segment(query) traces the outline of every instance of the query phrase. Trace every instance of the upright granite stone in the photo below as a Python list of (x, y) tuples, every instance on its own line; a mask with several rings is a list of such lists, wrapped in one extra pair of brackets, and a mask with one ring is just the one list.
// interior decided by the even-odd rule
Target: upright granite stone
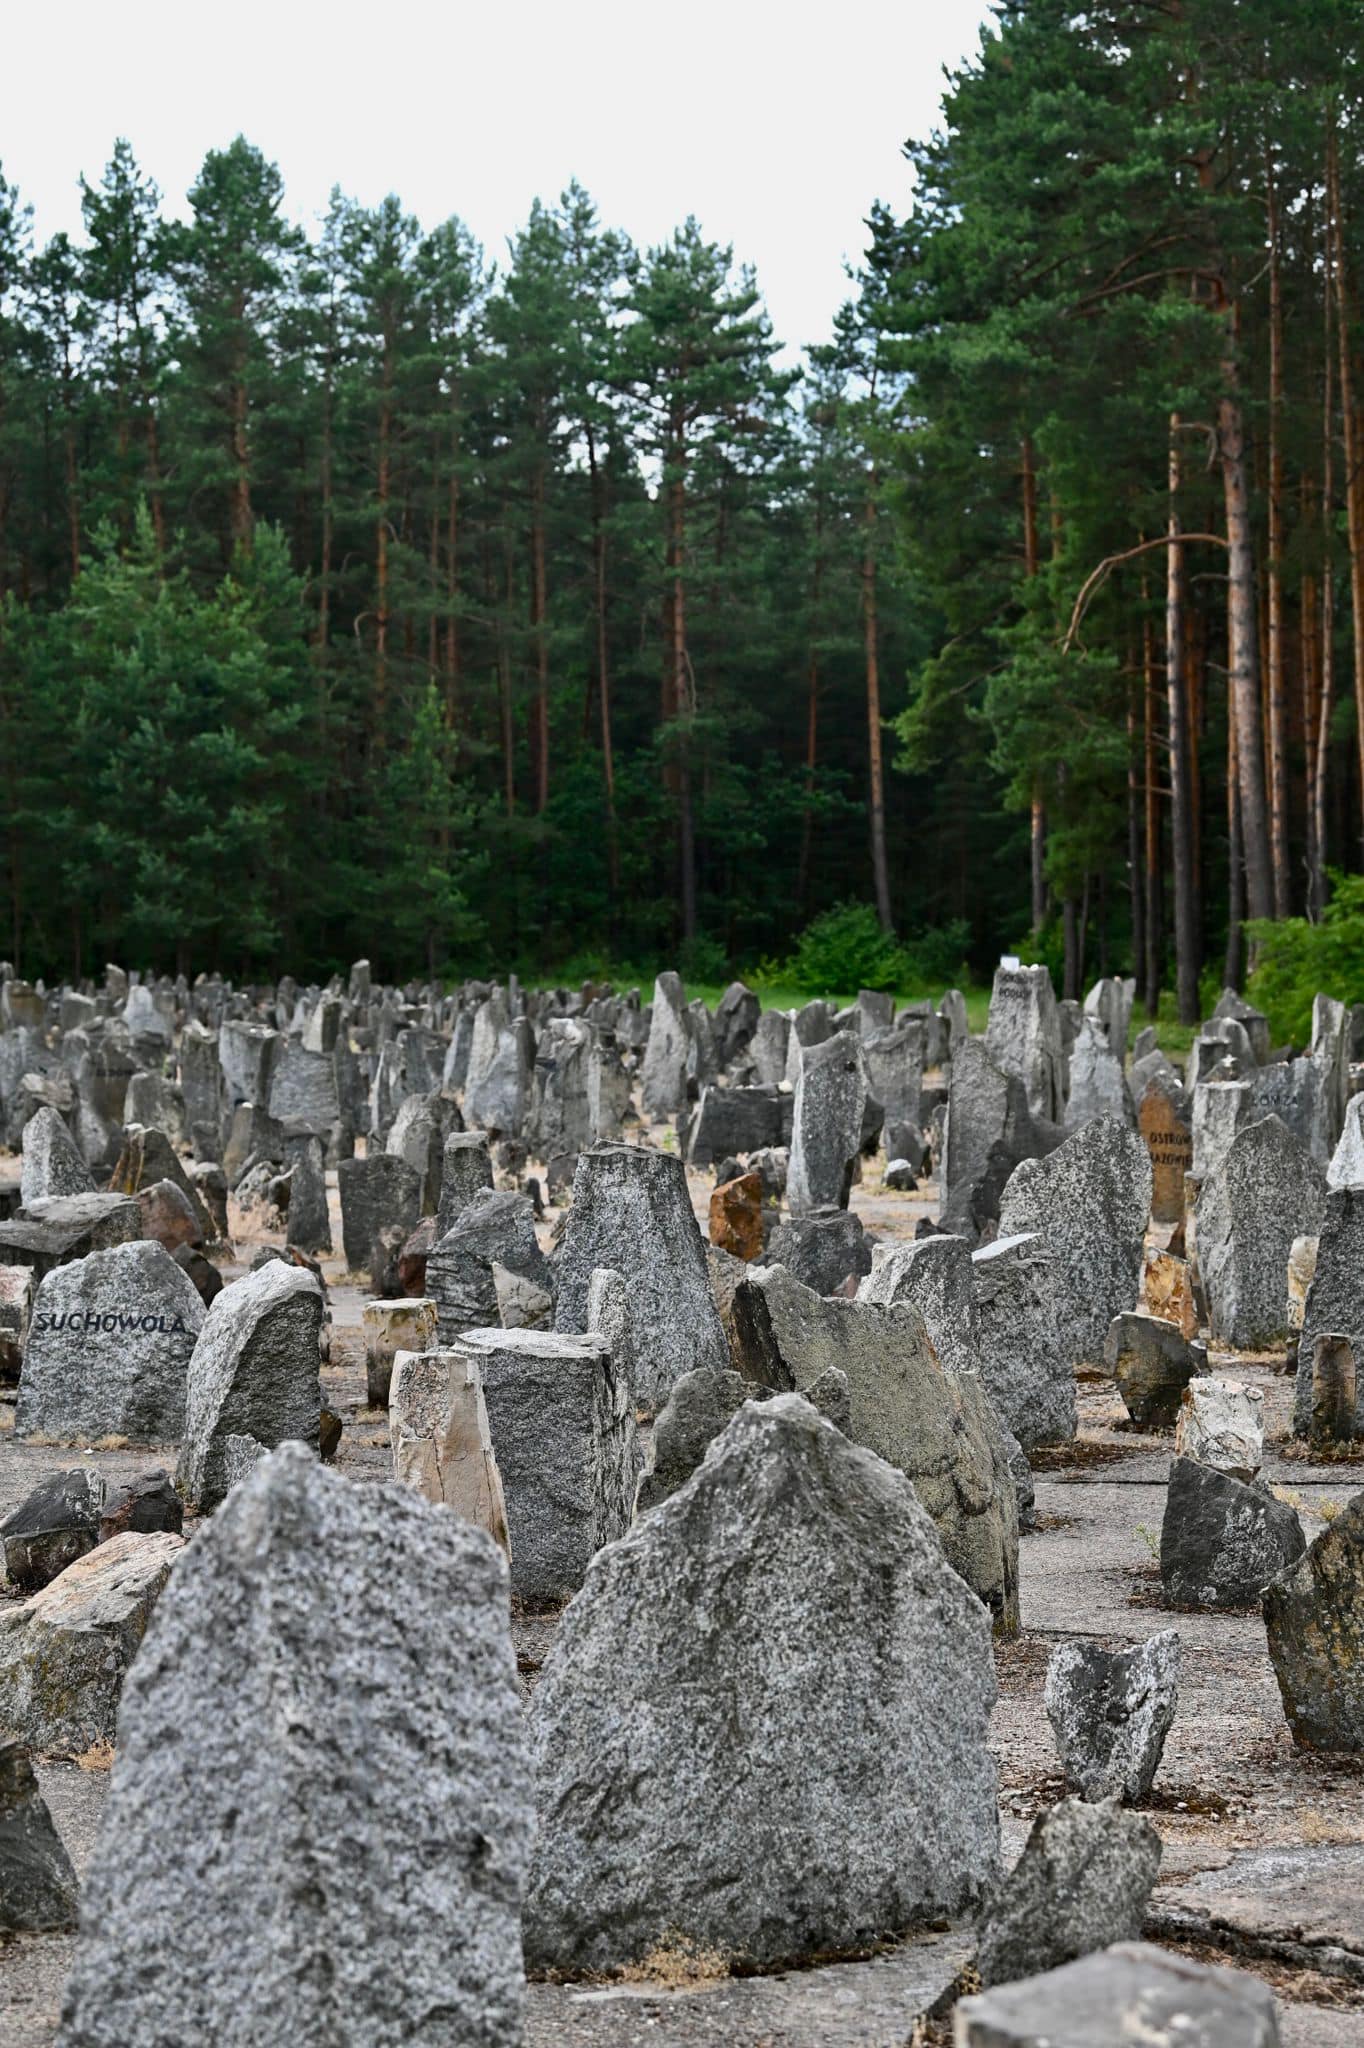
[(262, 1461), (195, 1543), (172, 1583), (126, 1690), (107, 1821), (87, 1879), (80, 1935), (62, 2013), (61, 2048), (127, 2048), (131, 2042), (204, 2041), (240, 2048), (347, 2041), (375, 2048), (449, 2040), (477, 2048), (520, 2048), (524, 1989), (519, 1917), (530, 1825), (526, 1762), (507, 1619), (507, 1564), (488, 1536), (400, 1488), (359, 1486), (331, 1475), (291, 1445)]
[(20, 1202), (26, 1207), (36, 1200), (57, 1196), (85, 1195), (95, 1192), (95, 1183), (64, 1120), (55, 1109), (43, 1107), (24, 1126), (22, 1143), (23, 1155), (20, 1190)]
[(1364, 1492), (1359, 1492), (1289, 1570), (1269, 1584), (1261, 1597), (1269, 1652), (1293, 1739), (1300, 1747), (1328, 1752), (1364, 1752)]
[(465, 1209), (477, 1196), (494, 1186), (489, 1144), (485, 1131), (451, 1133), (444, 1140), (439, 1204), (437, 1210), (437, 1235), (442, 1238), (457, 1222)]
[(981, 1375), (1000, 1417), (1026, 1451), (1039, 1445), (1073, 1440), (1077, 1426), (1075, 1379), (1059, 1328), (1055, 1260), (1039, 1233), (1001, 1235), (972, 1254)]
[(1206, 1346), (1185, 1339), (1178, 1327), (1167, 1318), (1132, 1310), (1114, 1318), (1104, 1346), (1103, 1363), (1113, 1377), (1131, 1420), (1141, 1428), (1164, 1429), (1174, 1427), (1191, 1380), (1206, 1371)]
[(369, 1157), (341, 1160), (338, 1170), (344, 1256), (350, 1271), (368, 1270), (373, 1249), (383, 1229), (396, 1229), (404, 1240), (416, 1226), (420, 1216), (421, 1179), (405, 1159), (381, 1151)]
[(868, 1089), (883, 1108), (888, 1123), (915, 1123), (919, 1120), (923, 1070), (926, 1063), (926, 1027), (914, 1018), (863, 1036), (863, 1053)]
[(668, 970), (656, 979), (648, 1041), (642, 1067), (641, 1099), (646, 1115), (661, 1121), (672, 1119), (685, 1107), (687, 1096), (687, 1063), (689, 1042), (686, 997), (683, 985), (676, 974)]
[(115, 1537), (80, 1558), (23, 1603), (0, 1605), (0, 1725), (42, 1752), (78, 1756), (97, 1743), (113, 1741), (122, 1683), (144, 1636), (149, 1615), (182, 1549), (184, 1539), (172, 1534), (129, 1534)]
[(675, 1155), (621, 1144), (592, 1147), (580, 1156), (574, 1178), (572, 1203), (554, 1265), (556, 1285), (555, 1328), (566, 1333), (588, 1330), (588, 1293), (594, 1269), (611, 1268), (623, 1274), (627, 1286), (631, 1346), (636, 1363), (635, 1400), (650, 1413), (661, 1407), (681, 1374), (702, 1366), (721, 1372), (729, 1366), (728, 1344), (710, 1290), (704, 1245), (690, 1201), (683, 1164)]
[(326, 1183), (325, 1152), (322, 1138), (307, 1127), (287, 1124), (283, 1138), (283, 1161), (289, 1174), (289, 1195), (287, 1215), (288, 1244), (307, 1254), (331, 1253), (332, 1239)]
[(1320, 1398), (1327, 1390), (1313, 1387), (1321, 1340), (1327, 1336), (1348, 1339), (1354, 1359), (1364, 1363), (1364, 1187), (1345, 1187), (1327, 1193), (1321, 1218), (1313, 1277), (1307, 1291), (1299, 1342), (1294, 1407), (1294, 1431), (1299, 1435), (1346, 1441), (1364, 1436), (1364, 1387), (1356, 1384), (1354, 1401)]
[(738, 1368), (761, 1389), (810, 1393), (831, 1368), (845, 1375), (849, 1392), (848, 1435), (906, 1473), (938, 1529), (948, 1560), (989, 1608), (1002, 1632), (1018, 1627), (1017, 1496), (998, 1419), (979, 1376), (944, 1370), (933, 1351), (921, 1313), (909, 1304), (880, 1308), (865, 1302), (819, 1297), (781, 1268), (757, 1269), (735, 1290), (734, 1345)]
[(317, 1451), (320, 1423), (319, 1365), (323, 1304), (321, 1285), (307, 1269), (275, 1259), (224, 1289), (207, 1312), (189, 1367), (186, 1423), (177, 1481), (186, 1501), (205, 1514), (222, 1502), (230, 1484), (223, 1469), (228, 1438), (247, 1437), (269, 1450), (288, 1440), (299, 1440)]
[(1117, 1797), (1129, 1804), (1144, 1800), (1150, 1791), (1177, 1705), (1180, 1646), (1177, 1630), (1160, 1631), (1134, 1649), (1113, 1653), (1086, 1639), (1064, 1642), (1051, 1654), (1043, 1696), (1066, 1780), (1085, 1799)]
[(596, 1335), (486, 1329), (464, 1332), (450, 1348), (455, 1359), (473, 1359), (481, 1379), (493, 1451), (501, 1478), (511, 1542), (513, 1597), (528, 1608), (541, 1611), (562, 1605), (580, 1586), (594, 1552), (623, 1535), (630, 1525), (640, 1464), (628, 1382), (616, 1369), (608, 1342)]
[(791, 1034), (791, 1018), (787, 1012), (775, 1008), (762, 1011), (751, 1044), (751, 1054), (755, 1081), (759, 1084), (772, 1086), (781, 1083), (786, 1075)]
[(1066, 1098), (1065, 1058), (1062, 1045), (1060, 1020), (1048, 968), (1044, 966), (1000, 967), (995, 972), (985, 1037), (986, 1050), (1000, 1070), (1022, 1081), (1030, 1114), (1057, 1124), (1062, 1121)]
[(796, 1080), (787, 1197), (793, 1216), (822, 1208), (847, 1207), (852, 1168), (860, 1148), (863, 1114), (867, 1097), (867, 1081), (860, 1043), (854, 1033), (842, 1030), (815, 1047), (802, 1047)]
[(945, 1561), (931, 1522), (904, 1476), (850, 1442), (792, 1396), (742, 1408), (686, 1484), (592, 1561), (583, 1590), (567, 1610), (531, 1704), (531, 1730), (538, 1826), (524, 1921), (528, 1962), (537, 1967), (607, 1969), (676, 1942), (753, 1964), (856, 1947), (913, 1924), (953, 1917), (973, 1904), (997, 1872), (996, 1772), (985, 1741), (995, 1687), (987, 1615)]
[(1171, 1466), (1160, 1543), (1160, 1564), (1163, 1587), (1171, 1606), (1202, 1610), (1253, 1607), (1270, 1581), (1297, 1561), (1307, 1546), (1295, 1509), (1278, 1499), (1263, 1482), (1250, 1483), (1178, 1455)]
[(1207, 1298), (1212, 1336), (1239, 1349), (1258, 1350), (1276, 1345), (1287, 1335), (1286, 1274), (1290, 1250), (1296, 1237), (1320, 1231), (1327, 1196), (1323, 1169), (1277, 1117), (1270, 1116), (1239, 1131), (1222, 1164), (1204, 1182), (1196, 1206), (1197, 1261)]
[(188, 1364), (204, 1319), (204, 1306), (192, 1283), (161, 1245), (145, 1240), (91, 1254), (49, 1272), (36, 1292), (14, 1426), (17, 1438), (43, 1434), (59, 1439), (94, 1440), (110, 1434), (145, 1443), (178, 1442), (185, 1427)]
[(465, 1330), (499, 1322), (499, 1273), (513, 1274), (536, 1289), (547, 1306), (552, 1288), (552, 1272), (540, 1251), (535, 1234), (532, 1203), (529, 1196), (488, 1189), (466, 1204), (454, 1226), (435, 1244), (426, 1261), (426, 1289), (437, 1310), (440, 1345), (448, 1346)]
[(384, 1151), (406, 1161), (419, 1177), (419, 1213), (424, 1216), (437, 1214), (443, 1175), (444, 1135), (429, 1098), (410, 1094), (401, 1103), (386, 1140)]
[(1051, 1149), (1045, 1135), (1039, 1132), (1028, 1108), (1023, 1083), (997, 1066), (981, 1041), (967, 1038), (953, 1055), (941, 1173), (941, 1221), (943, 1229), (966, 1237), (974, 1246), (987, 1226), (997, 1220), (1003, 1190), (1019, 1162)]
[(735, 981), (726, 988), (716, 1008), (714, 1030), (716, 1056), (721, 1070), (726, 1069), (747, 1052), (759, 1025), (762, 1007), (758, 996), (741, 982)]
[(903, 1303), (918, 1308), (937, 1358), (944, 1367), (960, 1372), (981, 1371), (981, 1343), (974, 1270), (967, 1240), (944, 1232), (913, 1241), (878, 1245), (872, 1253), (871, 1271), (859, 1284), (857, 1299), (883, 1308)]
[(478, 1008), (473, 1027), (463, 1105), (465, 1120), (471, 1127), (513, 1137), (519, 1136), (529, 1099), (531, 1066), (535, 1053), (528, 1021), (512, 1014), (507, 992), (498, 987)]
[(16, 1739), (0, 1737), (0, 1933), (61, 1929), (75, 1922), (78, 1892), (76, 1876), (38, 1786), (26, 1746)]
[(869, 1273), (874, 1255), (859, 1218), (847, 1209), (833, 1208), (794, 1216), (773, 1230), (760, 1264), (782, 1265), (803, 1283), (821, 1294), (832, 1294), (852, 1279)]
[(1264, 1392), (1227, 1378), (1209, 1375), (1191, 1380), (1184, 1390), (1176, 1423), (1175, 1454), (1249, 1483), (1258, 1475), (1262, 1463), (1264, 1434)]
[(510, 1558), (510, 1542), (503, 1486), (493, 1449), (478, 1360), (468, 1352), (429, 1350), (421, 1352), (400, 1351), (394, 1361), (389, 1412), (394, 1478), (434, 1504), (445, 1506), (469, 1522), (487, 1531)]
[(1346, 1107), (1341, 1134), (1327, 1169), (1327, 1184), (1332, 1189), (1364, 1186), (1364, 1092), (1351, 1097)]
[(1121, 1054), (1114, 1050), (1096, 1018), (1084, 1016), (1069, 1061), (1069, 1091), (1063, 1118), (1067, 1129), (1076, 1130), (1096, 1116), (1113, 1115), (1130, 1125), (1136, 1123), (1136, 1114), (1124, 1072)]
[(1239, 1131), (1255, 1119), (1254, 1094), (1248, 1081), (1238, 1080), (1198, 1080), (1192, 1089), (1192, 1174), (1201, 1182), (1221, 1168)]
[(341, 1111), (336, 1082), (335, 1062), (331, 1051), (310, 1050), (298, 1042), (288, 1041), (280, 1055), (272, 1076), (268, 1104), (269, 1115), (279, 1123), (294, 1122), (304, 1124), (322, 1136), (341, 1123)]
[(370, 1407), (388, 1407), (394, 1359), (401, 1350), (421, 1355), (435, 1351), (439, 1325), (436, 1304), (427, 1297), (367, 1301), (362, 1308), (361, 1321), (365, 1341), (366, 1391)]
[(1096, 1364), (1102, 1359), (1109, 1326), (1116, 1315), (1135, 1306), (1141, 1287), (1143, 1242), (1151, 1207), (1152, 1171), (1148, 1152), (1137, 1132), (1117, 1118), (1102, 1115), (1073, 1134), (1045, 1160), (1024, 1160), (1013, 1172), (1000, 1203), (999, 1236), (1037, 1232), (1051, 1257), (1056, 1289), (1058, 1331), (1068, 1365)]
[(983, 1988), (1010, 1982), (1139, 1936), (1161, 1860), (1161, 1838), (1151, 1823), (1108, 1800), (1092, 1802), (1069, 1797), (1037, 1816), (1016, 1866), (991, 1900), (979, 1937), (977, 1967)]

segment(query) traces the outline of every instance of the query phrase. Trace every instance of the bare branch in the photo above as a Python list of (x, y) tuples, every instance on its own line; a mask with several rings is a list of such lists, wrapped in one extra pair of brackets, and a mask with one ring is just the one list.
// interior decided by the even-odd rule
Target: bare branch
[[(1077, 597), (1062, 648), (1063, 655), (1072, 651), (1084, 613), (1092, 596), (1115, 568), (1126, 562), (1160, 548), (1168, 548), (1172, 543), (1171, 536), (1161, 535), (1104, 559), (1086, 580)], [(1202, 542), (1226, 548), (1228, 544), (1223, 536), (1210, 533), (1181, 533), (1178, 537), (1179, 544)]]

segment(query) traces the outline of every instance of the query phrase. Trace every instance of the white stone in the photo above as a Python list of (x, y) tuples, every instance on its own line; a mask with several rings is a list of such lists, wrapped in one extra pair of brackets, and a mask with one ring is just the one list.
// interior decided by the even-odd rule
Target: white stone
[(1364, 1185), (1364, 1093), (1350, 1098), (1346, 1108), (1343, 1129), (1327, 1168), (1327, 1182), (1332, 1189)]
[(1262, 1463), (1264, 1431), (1263, 1417), (1264, 1397), (1262, 1391), (1230, 1379), (1207, 1376), (1191, 1381), (1184, 1390), (1175, 1436), (1175, 1453), (1248, 1482), (1256, 1476)]
[(399, 1351), (394, 1361), (390, 1398), (390, 1441), (395, 1479), (435, 1504), (448, 1506), (466, 1520), (489, 1531), (510, 1559), (511, 1552), (502, 1483), (493, 1449), (478, 1359), (460, 1351), (431, 1349), (420, 1353)]

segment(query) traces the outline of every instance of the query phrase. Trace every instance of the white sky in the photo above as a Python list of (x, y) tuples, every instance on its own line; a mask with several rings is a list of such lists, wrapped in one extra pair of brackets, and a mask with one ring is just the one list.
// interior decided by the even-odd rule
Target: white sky
[(366, 205), (394, 190), (427, 227), (455, 212), (497, 258), (537, 195), (552, 201), (573, 175), (594, 195), (602, 218), (644, 245), (664, 239), (688, 213), (756, 269), (780, 340), (793, 345), (823, 339), (844, 292), (843, 260), (860, 256), (863, 218), (875, 197), (903, 211), (911, 183), (900, 145), (935, 125), (943, 69), (974, 50), (988, 0), (857, 0), (852, 9), (733, 0), (683, 0), (682, 6), (623, 0), (404, 7), (373, 4), (181, 0), (43, 0), (7, 11), (0, 107), (0, 163), (34, 209), (37, 235), (80, 230), (78, 174), (96, 181), (119, 133), (162, 189), (165, 212), (175, 214), (205, 152), (242, 132), (282, 167), (290, 215), (311, 225), (335, 183)]

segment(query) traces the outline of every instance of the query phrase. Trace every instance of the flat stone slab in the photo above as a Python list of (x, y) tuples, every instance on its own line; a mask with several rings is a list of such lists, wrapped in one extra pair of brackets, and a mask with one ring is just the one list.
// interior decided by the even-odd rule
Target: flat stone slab
[(1160, 1935), (1207, 1937), (1244, 1955), (1260, 1955), (1364, 1983), (1364, 1844), (1281, 1848), (1237, 1856), (1223, 1868), (1205, 1871), (1176, 1890), (1156, 1893), (1147, 1926)]

